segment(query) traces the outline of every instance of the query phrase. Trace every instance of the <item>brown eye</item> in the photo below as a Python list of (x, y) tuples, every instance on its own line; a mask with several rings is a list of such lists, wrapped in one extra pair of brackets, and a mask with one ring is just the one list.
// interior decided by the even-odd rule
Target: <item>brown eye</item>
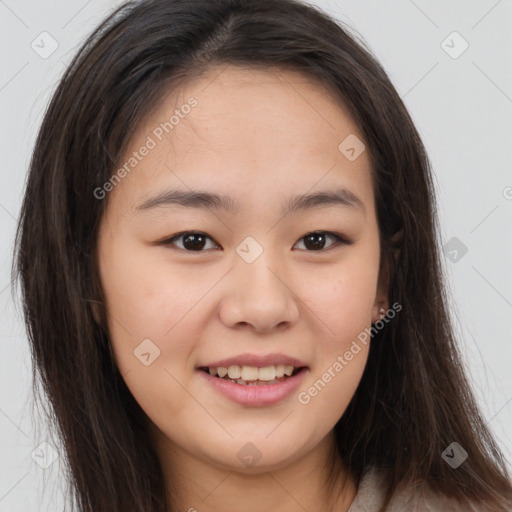
[[(349, 241), (336, 234), (330, 232), (316, 231), (303, 236), (300, 240), (304, 240), (304, 245), (308, 251), (322, 251), (330, 248), (337, 245), (342, 244), (350, 245), (352, 242)], [(331, 244), (326, 248), (325, 246), (327, 238), (331, 238), (335, 240), (335, 242)]]
[[(162, 242), (162, 244), (167, 245), (175, 245), (179, 248), (188, 252), (202, 252), (206, 245), (208, 245), (208, 240), (213, 241), (213, 239), (204, 233), (200, 232), (184, 232), (176, 235)], [(181, 246), (179, 246), (174, 242), (179, 241), (181, 242)], [(214, 243), (214, 247), (218, 247), (218, 245)]]

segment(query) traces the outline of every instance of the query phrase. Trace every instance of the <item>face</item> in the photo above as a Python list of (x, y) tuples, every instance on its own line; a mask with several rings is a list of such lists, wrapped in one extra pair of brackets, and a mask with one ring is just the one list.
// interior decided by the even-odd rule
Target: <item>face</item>
[[(342, 105), (309, 78), (291, 71), (258, 71), (229, 67), (209, 72), (168, 95), (137, 130), (119, 167), (118, 179), (106, 185), (108, 206), (99, 230), (97, 254), (113, 354), (128, 387), (150, 420), (159, 445), (170, 453), (191, 456), (217, 466), (245, 472), (267, 471), (283, 467), (314, 449), (330, 434), (355, 392), (366, 363), (369, 345), (361, 342), (361, 335), (378, 317), (378, 308), (385, 305), (378, 286), (380, 249), (369, 156), (361, 144), (363, 136)], [(218, 377), (227, 370), (235, 382)]]

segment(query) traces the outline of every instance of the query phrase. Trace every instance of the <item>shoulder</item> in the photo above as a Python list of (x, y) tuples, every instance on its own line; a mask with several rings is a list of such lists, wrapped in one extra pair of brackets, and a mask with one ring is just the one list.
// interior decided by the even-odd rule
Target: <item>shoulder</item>
[[(415, 486), (403, 486), (395, 492), (386, 511), (391, 512), (484, 512), (490, 512), (480, 505), (463, 503), (436, 492), (427, 485), (423, 484)], [(373, 467), (362, 476), (356, 496), (348, 512), (377, 512), (384, 500), (384, 487), (381, 471)]]

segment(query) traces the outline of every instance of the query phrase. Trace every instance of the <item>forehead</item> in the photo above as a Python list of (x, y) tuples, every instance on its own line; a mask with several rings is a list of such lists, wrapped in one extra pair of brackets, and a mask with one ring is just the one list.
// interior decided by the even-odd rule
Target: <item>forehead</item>
[(274, 196), (282, 203), (281, 190), (284, 197), (306, 193), (318, 185), (322, 190), (344, 186), (370, 206), (373, 201), (370, 160), (367, 150), (351, 161), (343, 151), (343, 140), (358, 140), (363, 147), (363, 136), (341, 100), (316, 81), (300, 72), (274, 69), (266, 71), (228, 66), (214, 69), (183, 84), (179, 89), (169, 92), (135, 132), (121, 165), (145, 146), (151, 147), (111, 194), (134, 212), (143, 201), (168, 188), (211, 190), (243, 200), (242, 205)]
[[(187, 142), (199, 142), (186, 128), (192, 129), (198, 137), (205, 136), (201, 142), (228, 147), (243, 144), (246, 150), (263, 142), (270, 146), (269, 134), (279, 135), (272, 146), (281, 147), (287, 144), (321, 148), (321, 142), (328, 142), (325, 137), (332, 136), (336, 141), (340, 132), (360, 133), (359, 129), (352, 119), (342, 100), (313, 78), (297, 71), (273, 69), (265, 70), (239, 68), (232, 65), (219, 69), (215, 68), (186, 84), (168, 95), (160, 106), (159, 113), (161, 117), (181, 108), (194, 96), (200, 108), (194, 108), (193, 115), (187, 116), (179, 123), (183, 126), (172, 131), (172, 139), (183, 144)], [(158, 121), (158, 112), (156, 118), (150, 118), (146, 124), (146, 131)]]

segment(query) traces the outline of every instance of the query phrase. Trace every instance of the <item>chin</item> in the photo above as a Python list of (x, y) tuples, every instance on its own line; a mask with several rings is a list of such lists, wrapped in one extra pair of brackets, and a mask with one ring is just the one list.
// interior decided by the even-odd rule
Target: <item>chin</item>
[(235, 440), (231, 440), (225, 445), (215, 443), (216, 448), (223, 450), (212, 454), (209, 456), (225, 469), (243, 474), (249, 474), (253, 475), (266, 473), (282, 469), (288, 466), (301, 457), (303, 451), (302, 444), (298, 440), (288, 436), (288, 447), (285, 443), (283, 439), (276, 436), (271, 442), (270, 438), (265, 438), (268, 433), (260, 437), (253, 435), (250, 437), (236, 437)]

